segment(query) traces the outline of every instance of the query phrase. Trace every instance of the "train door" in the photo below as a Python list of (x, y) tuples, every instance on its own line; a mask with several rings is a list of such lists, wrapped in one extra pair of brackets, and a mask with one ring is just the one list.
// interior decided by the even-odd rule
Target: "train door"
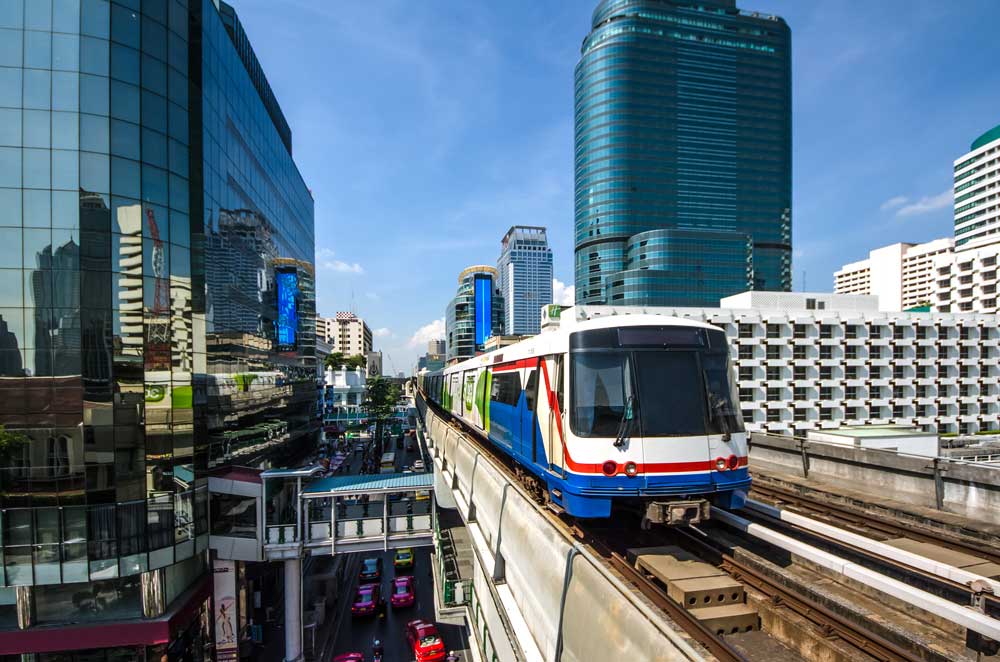
[(537, 358), (526, 371), (525, 394), (526, 406), (521, 411), (520, 437), (521, 441), (521, 450), (523, 457), (530, 458), (533, 465), (538, 462), (536, 431), (536, 411), (538, 396), (538, 387), (539, 369)]
[(563, 447), (563, 433), (562, 416), (566, 406), (564, 396), (565, 391), (564, 384), (565, 380), (564, 371), (564, 355), (555, 355), (548, 358), (548, 362), (552, 367), (548, 377), (553, 396), (551, 404), (547, 409), (546, 420), (540, 423), (546, 426), (547, 454), (547, 462), (552, 465), (552, 470), (558, 471), (561, 475), (565, 475), (565, 455)]

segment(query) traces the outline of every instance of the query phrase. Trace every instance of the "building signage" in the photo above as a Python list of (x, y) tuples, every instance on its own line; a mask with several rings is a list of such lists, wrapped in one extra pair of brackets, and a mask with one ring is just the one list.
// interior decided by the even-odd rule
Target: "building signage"
[(216, 651), (215, 662), (233, 662), (239, 659), (238, 644), (236, 588), (236, 569), (234, 561), (217, 559), (213, 561), (214, 597), (214, 619)]

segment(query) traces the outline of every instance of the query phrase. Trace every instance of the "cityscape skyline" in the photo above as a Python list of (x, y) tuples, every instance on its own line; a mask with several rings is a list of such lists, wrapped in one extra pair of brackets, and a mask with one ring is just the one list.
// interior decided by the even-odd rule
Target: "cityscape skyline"
[(1000, 547), (994, 544), (1000, 463), (1000, 71), (969, 72), (968, 55), (995, 52), (994, 5), (972, 0), (958, 9), (934, 0), (826, 0), (618, 0), (417, 4), (394, 0), (341, 6), (310, 0), (0, 0), (0, 662), (343, 661), (386, 660), (658, 659), (675, 645), (683, 658), (744, 659), (741, 651), (814, 660), (830, 657), (995, 654), (999, 648)]
[[(391, 2), (343, 7), (332, 13), (303, 0), (279, 7), (262, 0), (244, 0), (238, 9), (295, 133), (314, 137), (296, 144), (296, 159), (316, 199), (319, 313), (351, 308), (370, 322), (378, 344), (397, 366), (413, 366), (429, 339), (443, 336), (443, 304), (453, 296), (454, 275), (471, 263), (495, 263), (497, 239), (513, 224), (546, 225), (554, 255), (555, 297), (573, 285), (573, 69), (597, 2), (475, 4), (423, 7)], [(952, 162), (974, 138), (1000, 122), (994, 99), (1000, 72), (971, 73), (961, 53), (994, 48), (991, 31), (977, 17), (996, 13), (996, 5), (898, 2), (801, 4), (782, 0), (746, 1), (746, 9), (783, 16), (793, 31), (793, 290), (833, 290), (833, 273), (846, 262), (863, 259), (871, 249), (899, 241), (922, 242), (952, 234)], [(368, 24), (379, 38), (369, 42), (355, 26)], [(376, 249), (365, 238), (369, 235), (386, 238)], [(416, 286), (427, 296), (406, 296)], [(408, 228), (427, 228), (413, 237)]]

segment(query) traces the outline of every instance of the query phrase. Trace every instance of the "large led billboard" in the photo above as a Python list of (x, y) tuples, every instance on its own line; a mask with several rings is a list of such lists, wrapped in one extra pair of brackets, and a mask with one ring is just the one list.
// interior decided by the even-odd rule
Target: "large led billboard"
[(298, 313), (297, 308), (298, 278), (297, 273), (293, 270), (281, 270), (276, 273), (277, 301), (277, 343), (280, 348), (292, 348), (296, 347), (297, 337)]
[(475, 343), (478, 348), (485, 343), (486, 339), (492, 335), (492, 277), (478, 275), (474, 277), (475, 311)]

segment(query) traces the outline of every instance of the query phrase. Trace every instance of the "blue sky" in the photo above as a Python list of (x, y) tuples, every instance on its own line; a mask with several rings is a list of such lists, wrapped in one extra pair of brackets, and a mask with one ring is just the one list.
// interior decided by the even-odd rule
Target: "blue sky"
[[(319, 313), (353, 309), (376, 330), (376, 346), (387, 354), (385, 369), (408, 370), (438, 328), (462, 267), (496, 261), (503, 232), (514, 223), (548, 226), (558, 280), (571, 287), (573, 256), (573, 70), (596, 0), (422, 1), (233, 0), (293, 131), (295, 159), (315, 197)], [(995, 27), (1000, 11), (996, 1), (868, 0), (740, 0), (739, 7), (784, 16), (793, 33), (794, 210), (794, 289), (831, 290), (833, 273), (842, 263), (866, 257), (868, 249), (897, 241), (924, 241), (951, 233), (951, 164), (979, 134), (1000, 122), (1000, 71)]]

